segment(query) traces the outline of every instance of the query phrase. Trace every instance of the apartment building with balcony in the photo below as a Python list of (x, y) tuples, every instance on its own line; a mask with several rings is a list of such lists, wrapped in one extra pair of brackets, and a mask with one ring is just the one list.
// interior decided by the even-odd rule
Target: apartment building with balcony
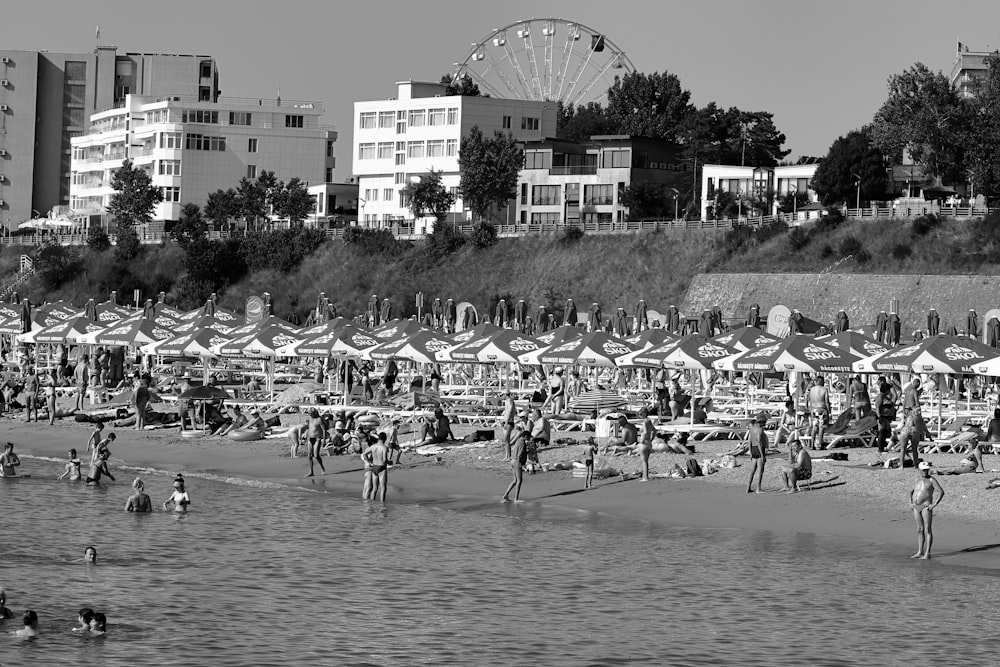
[[(818, 202), (818, 196), (812, 189), (810, 184), (819, 165), (819, 161), (813, 158), (803, 159), (800, 164), (771, 167), (707, 164), (703, 166), (702, 172), (700, 212), (702, 221), (713, 217), (718, 194), (726, 192), (731, 193), (743, 201), (766, 200), (769, 213), (773, 215), (778, 212), (779, 199), (790, 193), (807, 194), (810, 203)], [(753, 215), (749, 210), (744, 215)]]
[(89, 225), (101, 219), (112, 195), (111, 178), (126, 158), (151, 175), (154, 185), (161, 188), (165, 200), (155, 208), (154, 221), (177, 221), (183, 204), (190, 202), (204, 206), (210, 193), (220, 189), (235, 188), (243, 177), (254, 179), (264, 170), (272, 171), (280, 181), (297, 177), (307, 185), (332, 181), (335, 164), (333, 154), (337, 133), (333, 128), (319, 125), (324, 106), (315, 102), (220, 97), (216, 102), (178, 95), (159, 97), (127, 95), (122, 106), (92, 115), (89, 133), (72, 139), (71, 188), (70, 206), (78, 217), (86, 218)]
[[(496, 132), (509, 133), (518, 141), (529, 141), (555, 135), (557, 112), (555, 103), (478, 97), (447, 96), (442, 84), (407, 81), (397, 83), (397, 97), (386, 100), (356, 102), (354, 106), (353, 169), (360, 191), (359, 218), (362, 225), (377, 227), (412, 218), (401, 192), (411, 180), (431, 171), (441, 171), (443, 184), (457, 193), (460, 182), (458, 155), (462, 138), (476, 125), (487, 137)], [(464, 204), (459, 196), (449, 214), (451, 220), (466, 219)], [(418, 233), (425, 230), (422, 221), (418, 221)]]
[(516, 218), (519, 223), (544, 223), (577, 224), (584, 222), (613, 222), (627, 219), (629, 212), (621, 197), (632, 184), (647, 183), (677, 188), (690, 179), (689, 166), (680, 160), (680, 146), (668, 142), (624, 135), (602, 135), (591, 137), (587, 143), (553, 139), (524, 142), (525, 163), (519, 177), (516, 205)]
[(963, 97), (970, 97), (974, 95), (977, 83), (985, 77), (988, 69), (987, 62), (990, 56), (1000, 55), (1000, 51), (974, 51), (962, 43), (958, 41), (955, 59), (949, 74), (949, 81), (954, 89)]
[(116, 46), (98, 46), (92, 53), (79, 53), (24, 50), (0, 50), (0, 175), (0, 223), (11, 229), (38, 213), (43, 215), (54, 207), (67, 207), (70, 203), (70, 185), (71, 139), (87, 132), (90, 117), (98, 111), (122, 105), (129, 94), (160, 95), (180, 95), (208, 101), (219, 98), (218, 73), (214, 57), (202, 55), (135, 53), (119, 54)]

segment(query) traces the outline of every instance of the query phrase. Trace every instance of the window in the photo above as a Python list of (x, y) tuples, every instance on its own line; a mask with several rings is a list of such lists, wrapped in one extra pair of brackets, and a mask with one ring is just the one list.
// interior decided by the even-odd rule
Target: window
[(378, 113), (378, 125), (380, 129), (389, 129), (393, 127), (394, 117), (394, 111), (383, 111)]
[(402, 185), (406, 183), (406, 174), (402, 172), (396, 172), (394, 182), (397, 185)]
[(160, 109), (146, 113), (146, 123), (149, 124), (163, 123), (169, 121), (169, 114), (167, 109)]
[(420, 127), (426, 125), (426, 110), (414, 110), (409, 112), (408, 122), (410, 127)]
[(528, 184), (526, 183), (521, 183), (520, 205), (527, 205), (527, 200)]
[(425, 155), (425, 143), (422, 141), (417, 141), (415, 142), (408, 142), (407, 147), (407, 158), (423, 158)]
[(333, 168), (327, 167), (325, 170), (325, 182), (329, 183), (333, 182)]
[(457, 122), (458, 112), (458, 108), (449, 108), (447, 111), (447, 125), (455, 125)]
[(583, 212), (583, 221), (586, 222), (609, 223), (613, 221), (612, 213), (608, 212), (602, 212), (598, 213), (592, 212)]
[(561, 204), (560, 193), (560, 185), (536, 185), (532, 187), (532, 205), (557, 205)]
[(397, 152), (395, 156), (395, 165), (398, 166), (405, 165), (406, 153), (404, 152)]
[(376, 143), (361, 143), (358, 147), (358, 160), (371, 159), (375, 159), (376, 155)]
[(285, 115), (285, 128), (304, 128), (304, 115)]
[(524, 152), (525, 164), (524, 169), (547, 169), (551, 167), (552, 152), (548, 151), (530, 150)]
[(199, 109), (193, 110), (183, 110), (182, 115), (182, 122), (187, 123), (218, 124), (218, 112), (214, 111)]
[(71, 105), (85, 105), (86, 86), (81, 84), (67, 84), (63, 86), (64, 96), (64, 104)]
[(540, 126), (540, 118), (525, 117), (521, 117), (521, 130), (535, 131), (539, 130)]
[(603, 184), (599, 185), (584, 185), (584, 205), (610, 205), (613, 201), (613, 186), (610, 184)]
[(226, 151), (225, 137), (209, 136), (191, 133), (185, 135), (185, 149), (212, 151)]
[(326, 157), (334, 157), (334, 151), (335, 141), (329, 140), (326, 143)]
[(180, 160), (158, 160), (158, 175), (164, 175), (181, 176), (181, 164)]
[(601, 162), (601, 168), (629, 168), (631, 165), (630, 161), (629, 150), (613, 149), (615, 150), (604, 150), (602, 153)]
[(458, 148), (458, 143), (457, 139), (448, 139), (446, 143), (446, 157), (453, 157), (457, 156)]
[(383, 200), (388, 202), (393, 200), (393, 188), (383, 188)]
[(402, 134), (406, 132), (406, 111), (396, 111), (396, 134)]
[(255, 179), (257, 176), (257, 165), (247, 164), (247, 170), (246, 175), (248, 179)]
[(376, 119), (377, 115), (376, 112), (362, 112), (359, 116), (359, 129), (374, 129), (376, 126)]
[(373, 188), (371, 191), (371, 197), (368, 201), (378, 201), (379, 197), (379, 192), (377, 188)]
[(391, 159), (393, 155), (393, 149), (394, 147), (393, 142), (380, 142), (378, 145), (378, 159)]
[(178, 203), (180, 200), (180, 187), (164, 187), (161, 188), (163, 195), (163, 203)]
[(427, 157), (444, 157), (444, 140), (429, 140), (427, 143)]
[(258, 138), (248, 138), (248, 153), (258, 153)]
[(539, 213), (533, 212), (531, 216), (531, 223), (557, 223), (561, 222), (561, 212)]
[(508, 115), (502, 116), (502, 129), (511, 129), (511, 123), (512, 117)]
[(430, 109), (428, 115), (429, 126), (444, 126), (446, 117), (444, 108), (440, 108), (438, 109)]
[(251, 126), (252, 122), (252, 114), (249, 112), (229, 112), (229, 124), (232, 125)]

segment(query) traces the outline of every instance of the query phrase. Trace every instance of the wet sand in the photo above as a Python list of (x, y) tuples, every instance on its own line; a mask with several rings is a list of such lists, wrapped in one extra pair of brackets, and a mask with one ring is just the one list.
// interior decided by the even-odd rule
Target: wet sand
[[(647, 483), (617, 476), (595, 481), (596, 488), (584, 492), (583, 479), (573, 477), (571, 471), (550, 471), (526, 476), (519, 505), (504, 505), (498, 500), (510, 479), (509, 464), (502, 462), (502, 446), (491, 442), (426, 458), (409, 452), (390, 474), (389, 502), (410, 502), (462, 509), (480, 509), (537, 516), (549, 508), (593, 512), (663, 525), (834, 535), (857, 541), (896, 544), (903, 559), (915, 551), (915, 529), (907, 498), (917, 473), (911, 470), (888, 470), (862, 465), (874, 459), (874, 450), (848, 449), (849, 462), (814, 462), (815, 489), (792, 495), (781, 492), (780, 455), (769, 460), (765, 476), (765, 494), (746, 494), (747, 459), (740, 457), (738, 468), (695, 479), (655, 479)], [(362, 469), (357, 457), (324, 457), (327, 474), (305, 479), (307, 458), (289, 458), (289, 441), (284, 437), (242, 443), (221, 438), (180, 438), (177, 428), (141, 431), (106, 426), (104, 431), (118, 434), (112, 449), (112, 472), (123, 465), (295, 484), (360, 497)], [(947, 496), (935, 514), (934, 560), (951, 564), (1000, 569), (1000, 530), (993, 520), (1000, 505), (1000, 490), (986, 491), (987, 482), (1000, 474), (968, 474), (939, 477)], [(6, 417), (0, 419), (0, 441), (15, 441), (18, 454), (64, 459), (69, 448), (75, 447), (83, 460), (90, 426), (60, 419), (54, 427)], [(567, 441), (539, 453), (543, 464), (581, 460), (580, 434), (554, 433), (553, 438)], [(698, 459), (712, 458), (733, 446), (733, 441), (696, 442)], [(665, 472), (684, 457), (674, 454), (652, 454), (651, 472)], [(619, 456), (605, 459), (603, 464), (630, 472), (638, 471), (638, 458)], [(928, 454), (937, 468), (956, 465), (961, 455)], [(122, 499), (128, 496), (132, 472), (122, 473), (113, 485), (121, 489)], [(986, 468), (1000, 467), (1000, 458), (986, 455)], [(295, 423), (300, 417), (288, 414), (282, 422)], [(30, 458), (22, 464), (23, 473), (30, 474)], [(469, 429), (455, 429), (460, 436)]]

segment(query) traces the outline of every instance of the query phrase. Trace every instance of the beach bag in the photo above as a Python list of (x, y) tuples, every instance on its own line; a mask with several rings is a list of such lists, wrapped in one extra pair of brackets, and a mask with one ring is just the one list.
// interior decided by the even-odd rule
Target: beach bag
[(703, 476), (702, 471), (697, 461), (693, 458), (689, 458), (686, 462), (686, 472), (688, 476), (695, 476), (693, 477)]

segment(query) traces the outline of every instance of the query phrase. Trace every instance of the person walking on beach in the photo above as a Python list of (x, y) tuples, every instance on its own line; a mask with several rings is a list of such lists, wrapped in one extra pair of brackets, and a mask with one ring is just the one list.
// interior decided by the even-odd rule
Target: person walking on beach
[[(768, 440), (763, 428), (769, 418), (765, 412), (759, 412), (748, 433), (749, 447), (752, 463), (748, 485), (747, 493), (762, 493), (762, 481), (766, 460), (766, 455), (768, 448)], [(754, 488), (756, 479), (756, 490)]]
[(125, 512), (147, 513), (152, 512), (152, 506), (150, 497), (144, 493), (144, 484), (141, 478), (136, 478), (133, 482), (132, 486), (135, 493), (127, 499), (124, 510)]
[(527, 442), (530, 437), (526, 421), (522, 421), (515, 426), (512, 444), (512, 451), (511, 466), (513, 478), (502, 497), (502, 502), (510, 502), (510, 492), (514, 491), (514, 503), (520, 502), (519, 496), (523, 482), (523, 468), (527, 461)]
[(831, 409), (829, 392), (825, 385), (823, 376), (818, 376), (813, 387), (809, 389), (807, 396), (807, 407), (812, 417), (812, 425), (809, 432), (813, 437), (813, 449), (822, 451), (824, 439), (825, 429), (829, 424)]
[(43, 388), (48, 416), (49, 425), (53, 426), (55, 422), (56, 410), (56, 388), (59, 384), (58, 371), (57, 367), (52, 367), (46, 375)]
[(14, 477), (18, 475), (16, 469), (21, 463), (14, 451), (14, 443), (8, 441), (4, 447), (4, 452), (0, 456), (0, 478), (7, 477)]
[(325, 474), (325, 469), (322, 459), (322, 448), (327, 436), (326, 428), (316, 408), (311, 408), (309, 415), (306, 436), (308, 440), (308, 454), (310, 470), (307, 477), (314, 477), (314, 463), (318, 463), (323, 473)]
[(917, 529), (917, 552), (910, 558), (931, 559), (930, 553), (933, 540), (932, 527), (933, 509), (943, 500), (944, 491), (937, 479), (930, 475), (931, 463), (926, 461), (921, 461), (918, 466), (918, 478), (909, 496), (910, 506), (912, 508)]
[(593, 487), (594, 459), (597, 452), (597, 447), (596, 443), (593, 439), (589, 439), (585, 446), (583, 456), (586, 473), (585, 476), (585, 489), (589, 489)]

